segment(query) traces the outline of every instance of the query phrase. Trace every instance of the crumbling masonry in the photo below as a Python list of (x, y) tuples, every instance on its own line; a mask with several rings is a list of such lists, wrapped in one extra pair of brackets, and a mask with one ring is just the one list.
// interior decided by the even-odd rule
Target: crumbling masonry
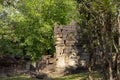
[[(80, 56), (81, 54), (81, 50), (80, 41), (79, 43), (80, 39), (79, 34), (80, 28), (75, 22), (71, 22), (73, 23), (69, 26), (65, 26), (61, 25), (63, 26), (57, 26), (59, 25), (55, 24), (54, 29), (54, 39), (56, 51), (56, 56), (55, 54), (56, 60), (56, 70), (61, 70), (59, 71), (63, 70), (63, 71), (67, 68), (71, 67), (74, 68), (78, 68), (76, 67), (80, 66), (80, 58), (81, 60)], [(84, 62), (82, 62), (82, 65), (84, 65)]]

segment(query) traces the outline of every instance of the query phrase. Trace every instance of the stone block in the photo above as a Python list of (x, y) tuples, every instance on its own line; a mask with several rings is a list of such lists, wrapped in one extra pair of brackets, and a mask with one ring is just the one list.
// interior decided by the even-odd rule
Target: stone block
[(66, 41), (66, 45), (69, 44), (74, 45), (75, 43), (75, 41)]
[(60, 41), (62, 41), (64, 40), (60, 37), (59, 37), (54, 40), (58, 42)]
[(56, 42), (55, 45), (64, 46), (64, 44), (65, 46), (64, 41), (60, 41), (62, 42)]
[(64, 36), (61, 34), (57, 34), (53, 37), (56, 39), (57, 38), (62, 38)]

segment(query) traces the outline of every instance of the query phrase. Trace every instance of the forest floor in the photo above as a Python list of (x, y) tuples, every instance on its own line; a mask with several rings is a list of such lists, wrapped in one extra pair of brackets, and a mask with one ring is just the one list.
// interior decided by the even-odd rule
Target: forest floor
[[(77, 74), (73, 74), (61, 77), (56, 78), (52, 78), (40, 79), (43, 80), (86, 80), (87, 78), (87, 73), (81, 73)], [(31, 78), (27, 75), (20, 75), (18, 76), (5, 78), (0, 78), (0, 80), (41, 80), (36, 78)], [(93, 77), (96, 79), (94, 80), (98, 80), (97, 79), (102, 77), (100, 74), (96, 73), (94, 75), (93, 73)]]

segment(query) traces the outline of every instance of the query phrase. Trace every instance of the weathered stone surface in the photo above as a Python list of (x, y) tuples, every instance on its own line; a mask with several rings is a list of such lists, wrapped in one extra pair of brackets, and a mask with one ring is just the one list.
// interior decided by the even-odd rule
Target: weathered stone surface
[(4, 73), (0, 73), (0, 78), (4, 78), (8, 76)]
[(69, 67), (74, 67), (74, 68), (78, 66), (79, 62), (78, 60), (79, 60), (78, 54), (79, 54), (80, 47), (75, 47), (77, 46), (79, 41), (78, 42), (79, 37), (77, 37), (78, 35), (78, 30), (80, 30), (76, 27), (80, 27), (75, 23), (73, 23), (69, 26), (60, 26), (60, 27), (57, 25), (55, 25), (54, 30), (54, 39), (56, 46), (55, 44), (56, 52), (56, 61), (57, 59), (56, 64), (56, 70), (58, 71), (62, 69), (60, 68), (65, 69)]
[(10, 56), (4, 55), (6, 56), (0, 57), (0, 77), (3, 77), (8, 76), (6, 77), (17, 75), (15, 74), (19, 74), (27, 71), (30, 70), (30, 63), (31, 65), (30, 61), (29, 63), (30, 57), (28, 61), (28, 59), (26, 60), (22, 57), (16, 56), (12, 56), (8, 55)]
[(64, 58), (62, 55), (60, 56), (55, 57), (57, 58), (56, 65), (57, 68), (61, 67), (59, 68), (65, 68), (63, 67), (67, 66), (65, 62), (65, 56)]

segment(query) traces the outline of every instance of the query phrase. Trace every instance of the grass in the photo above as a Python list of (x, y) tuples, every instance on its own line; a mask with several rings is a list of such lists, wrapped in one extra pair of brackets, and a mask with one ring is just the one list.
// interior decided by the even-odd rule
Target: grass
[[(74, 74), (62, 77), (58, 78), (53, 79), (55, 80), (86, 80), (88, 75), (87, 73), (80, 73), (78, 74)], [(93, 78), (95, 79), (100, 78), (102, 78), (102, 75), (96, 72), (96, 73), (93, 74)]]
[(87, 78), (87, 73), (81, 73), (79, 74), (74, 74), (62, 77), (58, 78), (54, 78), (54, 80), (79, 80)]
[(31, 78), (27, 75), (18, 75), (20, 76), (10, 77), (4, 78), (0, 78), (0, 80), (39, 80), (35, 78)]
[[(82, 80), (87, 78), (87, 73), (81, 73), (77, 74), (74, 74), (66, 76), (56, 78), (48, 79), (42, 79), (43, 80)], [(32, 78), (28, 77), (28, 75), (20, 75), (18, 76), (5, 78), (0, 78), (0, 80), (40, 80), (40, 79)], [(93, 76), (95, 78), (101, 78), (102, 76), (98, 73), (94, 73)]]
[(11, 77), (9, 78), (0, 78), (0, 80), (37, 80), (39, 79), (31, 78), (19, 77)]

